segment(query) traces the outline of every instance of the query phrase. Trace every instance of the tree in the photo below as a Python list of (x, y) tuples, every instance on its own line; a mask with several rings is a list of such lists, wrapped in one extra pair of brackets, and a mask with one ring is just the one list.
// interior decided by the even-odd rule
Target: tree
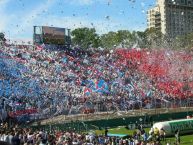
[(108, 48), (113, 48), (114, 46), (114, 45), (122, 47), (132, 48), (135, 47), (139, 47), (144, 48), (145, 46), (144, 40), (145, 38), (145, 32), (137, 31), (137, 32), (135, 31), (131, 32), (127, 30), (120, 30), (116, 32), (110, 32), (106, 34), (103, 34), (101, 37), (101, 42), (103, 47)]
[(114, 47), (114, 45), (118, 45), (119, 43), (117, 36), (117, 33), (115, 32), (110, 32), (106, 34), (103, 34), (101, 37), (101, 43), (104, 48), (110, 49)]
[(6, 40), (5, 37), (4, 33), (0, 32), (0, 41), (3, 42)]
[(146, 42), (146, 46), (149, 48), (158, 48), (162, 47), (162, 44), (163, 40), (162, 42), (163, 34), (162, 35), (161, 31), (157, 30), (154, 28), (149, 28), (151, 29), (147, 29), (144, 31), (145, 35), (145, 39), (144, 41)]
[(193, 33), (187, 33), (189, 34), (181, 35), (176, 36), (178, 37), (173, 38), (171, 42), (169, 43), (171, 43), (171, 47), (169, 47), (175, 50), (183, 50), (192, 51), (193, 45)]
[(138, 37), (134, 39), (138, 40), (137, 41), (138, 47), (141, 48), (146, 48), (147, 46), (146, 36), (145, 32), (140, 31), (136, 31), (138, 32), (134, 32), (137, 33), (134, 35)]
[(127, 30), (118, 30), (117, 33), (118, 42), (121, 43), (123, 43), (121, 42), (129, 37), (131, 37), (131, 33)]
[(78, 45), (82, 48), (86, 49), (90, 47), (91, 46), (96, 48), (100, 46), (100, 37), (99, 37), (97, 33), (96, 35), (96, 30), (93, 28), (88, 28), (84, 27), (86, 28), (79, 28), (72, 31), (72, 44), (74, 45)]
[(185, 36), (177, 36), (177, 37), (173, 39), (174, 40), (169, 43), (173, 43), (172, 44), (170, 48), (174, 49), (172, 50), (177, 50), (184, 49), (186, 45), (185, 43), (186, 41), (185, 40)]
[(126, 47), (130, 48), (137, 44), (138, 42), (136, 33), (131, 32), (127, 30), (119, 30), (117, 33), (117, 37), (119, 45), (122, 45), (122, 47)]
[(193, 33), (189, 33), (188, 35), (187, 33), (186, 40), (186, 44), (187, 42), (186, 47), (188, 50), (192, 50), (193, 46)]

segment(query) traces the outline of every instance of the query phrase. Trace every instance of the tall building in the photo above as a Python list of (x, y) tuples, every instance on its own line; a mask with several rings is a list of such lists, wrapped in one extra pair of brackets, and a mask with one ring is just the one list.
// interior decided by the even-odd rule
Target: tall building
[(157, 30), (161, 30), (161, 21), (160, 8), (161, 7), (157, 6), (156, 7), (149, 9), (147, 13), (148, 17), (148, 21), (147, 19), (148, 23), (148, 27), (149, 29), (152, 28), (156, 28)]
[(148, 10), (147, 14), (148, 28), (156, 28), (157, 30), (161, 30), (162, 33), (169, 36), (173, 38), (179, 35), (181, 35), (193, 32), (193, 0), (157, 0), (157, 4), (155, 7)]

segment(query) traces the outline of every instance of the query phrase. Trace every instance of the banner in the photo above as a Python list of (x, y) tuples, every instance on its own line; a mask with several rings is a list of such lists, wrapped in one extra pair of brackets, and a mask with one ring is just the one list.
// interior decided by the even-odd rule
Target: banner
[(15, 117), (21, 116), (27, 114), (33, 114), (37, 113), (37, 109), (28, 109), (24, 110), (21, 110), (13, 112), (9, 112), (9, 116), (14, 118)]
[(171, 127), (171, 132), (173, 133), (178, 129), (181, 131), (188, 130), (192, 130), (193, 128), (193, 120), (184, 120), (186, 121), (173, 122), (169, 123)]

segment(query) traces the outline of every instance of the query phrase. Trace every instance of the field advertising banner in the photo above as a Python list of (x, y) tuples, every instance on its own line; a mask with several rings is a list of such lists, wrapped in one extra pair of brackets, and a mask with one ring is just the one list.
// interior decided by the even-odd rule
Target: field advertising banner
[(171, 132), (173, 133), (178, 129), (182, 131), (187, 130), (185, 131), (192, 130), (193, 130), (193, 120), (185, 120), (185, 121), (171, 122), (169, 124), (171, 128)]

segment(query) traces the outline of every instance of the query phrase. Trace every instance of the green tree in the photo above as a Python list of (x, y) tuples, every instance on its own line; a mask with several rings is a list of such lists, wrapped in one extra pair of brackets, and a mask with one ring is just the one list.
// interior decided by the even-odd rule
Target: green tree
[(174, 50), (179, 50), (184, 48), (186, 44), (185, 43), (185, 36), (178, 36), (169, 43), (171, 43), (170, 47), (171, 45), (170, 49), (171, 48)]
[(146, 43), (146, 47), (149, 48), (158, 48), (163, 47), (162, 44), (163, 40), (162, 37), (163, 39), (163, 34), (161, 33), (162, 32), (154, 28), (150, 28), (152, 29), (147, 29), (144, 31), (145, 35), (145, 40), (144, 40)]
[(74, 45), (78, 45), (82, 48), (86, 49), (90, 47), (89, 46), (95, 47), (95, 48), (100, 46), (100, 37), (99, 37), (97, 33), (96, 35), (96, 30), (93, 28), (88, 28), (84, 27), (86, 28), (78, 28), (72, 31), (72, 44)]
[(145, 36), (146, 38), (145, 32), (139, 31), (134, 31), (131, 33), (131, 37), (129, 41), (130, 41), (130, 45), (129, 46), (130, 48), (134, 47), (145, 48), (146, 47), (146, 43), (145, 39), (146, 41)]
[(145, 43), (145, 32), (137, 31), (129, 32), (131, 31), (125, 30), (120, 30), (116, 32), (110, 32), (106, 34), (103, 34), (101, 37), (101, 42), (103, 47), (108, 48), (113, 48), (114, 46), (114, 45), (122, 47), (132, 48), (133, 47), (137, 47), (144, 48), (146, 46)]
[(117, 33), (115, 32), (110, 32), (106, 34), (103, 34), (101, 37), (101, 41), (102, 47), (109, 49), (113, 48), (115, 46), (113, 45), (118, 45), (119, 44), (117, 36)]
[(137, 41), (139, 49), (140, 48), (146, 48), (147, 47), (146, 43), (147, 45), (146, 36), (145, 32), (140, 31), (136, 31), (138, 32), (134, 32), (136, 33), (135, 35), (136, 37), (135, 38)]
[(132, 35), (130, 31), (126, 30), (119, 30), (117, 33), (117, 40), (120, 46), (121, 45), (125, 45), (123, 46), (128, 45), (132, 38)]
[(120, 30), (116, 32), (110, 32), (106, 34), (103, 34), (101, 37), (102, 46), (106, 48), (114, 48), (114, 45), (122, 47), (126, 47), (130, 48), (136, 44), (137, 42), (137, 38), (135, 34), (136, 33), (131, 32), (127, 30)]
[(193, 33), (188, 33), (190, 34), (180, 35), (173, 39), (173, 41), (171, 41), (172, 45), (172, 46), (171, 48), (175, 50), (192, 50), (193, 46)]
[(5, 37), (4, 33), (0, 32), (0, 41), (5, 41)]
[(124, 46), (128, 48), (137, 47), (144, 48), (145, 46), (144, 39), (145, 41), (145, 33), (141, 31), (135, 31), (131, 32), (127, 30), (121, 30), (117, 32), (117, 34), (118, 40), (120, 44), (124, 44)]
[(188, 33), (190, 34), (187, 34), (186, 38), (187, 42), (185, 43), (187, 43), (186, 47), (188, 50), (192, 50), (193, 46), (193, 33)]

